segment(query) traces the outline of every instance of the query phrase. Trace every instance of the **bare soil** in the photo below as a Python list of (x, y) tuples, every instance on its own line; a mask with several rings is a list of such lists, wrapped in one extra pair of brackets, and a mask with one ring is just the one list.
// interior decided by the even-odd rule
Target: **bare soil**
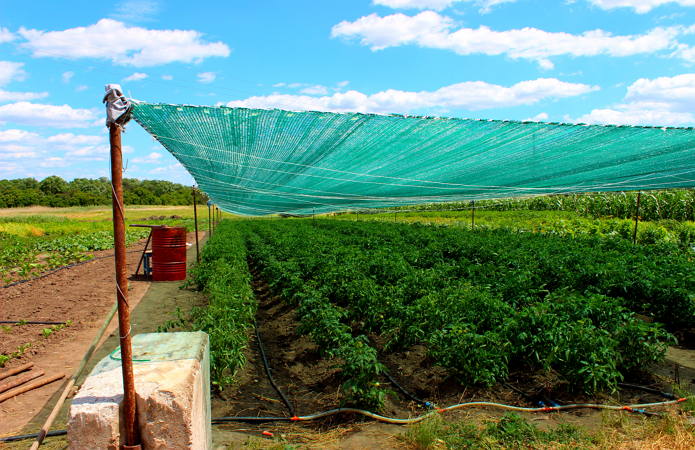
[[(46, 339), (41, 330), (51, 325), (15, 325), (6, 333), (0, 329), (0, 353), (14, 353), (20, 345), (31, 344), (20, 357), (10, 360), (0, 371), (2, 373), (30, 362), (35, 363), (31, 371), (2, 380), (0, 384), (12, 381), (24, 375), (42, 370), (48, 375), (65, 372), (65, 379), (31, 391), (0, 403), (0, 435), (17, 433), (30, 424), (40, 427), (43, 423), (32, 424), (38, 416), (47, 416), (46, 410), (50, 410), (87, 351), (104, 319), (116, 301), (114, 259), (107, 257), (64, 269), (46, 277), (6, 288), (0, 288), (0, 320), (17, 321), (21, 320), (34, 321), (72, 322), (70, 326), (51, 333)], [(129, 275), (129, 302), (132, 315), (152, 283), (146, 277)], [(135, 272), (145, 244), (143, 240), (128, 248), (127, 259), (128, 275)], [(106, 342), (111, 336), (113, 349), (118, 345), (115, 335), (119, 324), (113, 319), (100, 343)], [(113, 255), (113, 250), (93, 252), (94, 257)], [(165, 321), (169, 310), (159, 312), (164, 315), (154, 328)], [(188, 233), (188, 243), (195, 243), (195, 233)], [(92, 359), (92, 366), (99, 361), (99, 350)], [(195, 252), (191, 256), (190, 246), (188, 260), (195, 259)], [(88, 366), (82, 378), (92, 369)], [(177, 289), (181, 282), (176, 282), (176, 286), (169, 290)], [(161, 304), (157, 304), (155, 310), (161, 310)], [(173, 297), (171, 292), (167, 292), (168, 297)]]

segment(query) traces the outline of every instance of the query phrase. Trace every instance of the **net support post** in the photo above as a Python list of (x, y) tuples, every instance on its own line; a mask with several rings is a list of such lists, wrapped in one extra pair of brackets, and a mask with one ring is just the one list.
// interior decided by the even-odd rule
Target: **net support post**
[(200, 263), (199, 244), (198, 230), (197, 207), (196, 192), (196, 188), (197, 187), (193, 186), (193, 195), (194, 217), (195, 228), (196, 246), (196, 255), (198, 265)]
[(124, 206), (123, 199), (122, 170), (121, 126), (117, 123), (111, 123), (109, 129), (112, 185), (112, 203), (116, 276), (118, 308), (119, 334), (122, 358), (121, 367), (123, 383), (124, 398), (123, 402), (124, 410), (125, 448), (139, 448), (140, 439), (136, 415), (135, 387), (134, 383), (129, 311), (127, 279)]
[(635, 224), (633, 236), (633, 245), (636, 245), (638, 227), (639, 213), (640, 207), (641, 191), (638, 191), (635, 218)]

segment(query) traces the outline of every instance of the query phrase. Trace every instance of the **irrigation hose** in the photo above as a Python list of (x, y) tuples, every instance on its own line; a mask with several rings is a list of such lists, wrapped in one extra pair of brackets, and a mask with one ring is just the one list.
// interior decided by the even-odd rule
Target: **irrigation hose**
[[(279, 417), (275, 416), (265, 417), (223, 417), (211, 419), (212, 424), (221, 424), (235, 422), (260, 423), (273, 422), (307, 422), (342, 413), (356, 413), (385, 422), (403, 425), (413, 424), (423, 420), (430, 415), (472, 407), (481, 406), (495, 407), (507, 410), (525, 412), (556, 412), (564, 410), (585, 408), (592, 409), (604, 409), (640, 413), (650, 415), (654, 414), (642, 410), (641, 408), (680, 403), (689, 399), (681, 398), (669, 401), (621, 406), (590, 404), (580, 404), (566, 405), (554, 407), (528, 408), (489, 402), (472, 402), (454, 405), (449, 407), (439, 408), (417, 417), (406, 419), (401, 419), (384, 416), (365, 410), (354, 408), (338, 408), (307, 416)], [(0, 437), (0, 442), (10, 442), (18, 440), (35, 438), (38, 433), (24, 435)], [(67, 434), (67, 430), (57, 430), (48, 433), (48, 436), (58, 436)]]
[(383, 370), (382, 373), (389, 381), (393, 385), (400, 391), (408, 398), (413, 401), (424, 406), (429, 407), (434, 407), (434, 405), (428, 401), (424, 401), (418, 398), (411, 394), (407, 391), (391, 377), (389, 373)]
[(254, 318), (254, 326), (259, 347), (262, 358), (264, 363), (264, 367), (270, 383), (275, 389), (281, 397), (283, 401), (289, 410), (292, 417), (295, 417), (296, 415), (295, 411), (292, 405), (278, 385), (275, 382), (271, 374), (266, 356), (264, 350), (262, 343), (257, 325)]
[(619, 387), (641, 390), (650, 393), (663, 396), (663, 397), (674, 400), (679, 398), (676, 395), (669, 393), (656, 389), (643, 386), (636, 385), (624, 383), (618, 383)]

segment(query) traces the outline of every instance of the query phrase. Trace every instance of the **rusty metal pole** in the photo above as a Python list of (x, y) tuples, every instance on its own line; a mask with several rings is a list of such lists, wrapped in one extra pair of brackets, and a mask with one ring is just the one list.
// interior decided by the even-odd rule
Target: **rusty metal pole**
[(195, 229), (196, 239), (196, 245), (197, 263), (200, 263), (199, 245), (198, 232), (197, 205), (196, 198), (196, 189), (194, 185), (193, 187), (193, 192), (194, 214)]
[(638, 191), (637, 202), (636, 212), (635, 217), (635, 226), (633, 236), (633, 245), (636, 245), (637, 234), (638, 224), (639, 215), (640, 203), (641, 191)]
[[(214, 233), (215, 232), (216, 222), (214, 217), (213, 216), (212, 223), (212, 233)], [(213, 203), (212, 208), (216, 208), (216, 205), (215, 207)]]
[(212, 222), (211, 209), (211, 205), (208, 205), (209, 215), (209, 221), (208, 225), (209, 229), (209, 238), (212, 234)]
[(139, 434), (136, 417), (135, 388), (134, 384), (131, 339), (131, 329), (129, 315), (126, 257), (125, 230), (123, 202), (121, 131), (120, 126), (116, 124), (110, 124), (110, 143), (112, 182), (112, 200), (117, 291), (119, 328), (124, 392), (124, 407), (126, 442), (125, 448), (139, 448)]

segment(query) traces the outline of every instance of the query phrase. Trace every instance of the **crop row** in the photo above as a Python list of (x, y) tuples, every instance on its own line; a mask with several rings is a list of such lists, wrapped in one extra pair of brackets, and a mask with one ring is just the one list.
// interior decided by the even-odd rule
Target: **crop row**
[[(40, 240), (28, 244), (25, 239), (10, 239), (4, 246), (0, 247), (0, 276), (6, 284), (18, 280), (27, 279), (42, 272), (91, 258), (83, 252), (104, 250), (114, 248), (113, 233), (109, 231), (99, 231), (94, 233), (69, 235), (47, 240)], [(129, 229), (126, 233), (126, 245), (130, 245), (146, 237), (149, 231), (141, 229)]]
[[(495, 211), (531, 210), (540, 211), (573, 211), (590, 217), (601, 218), (612, 217), (626, 219), (633, 219), (637, 211), (637, 192), (626, 192), (558, 195), (527, 198), (514, 198), (498, 200), (485, 200), (476, 202), (477, 207)], [(639, 216), (642, 220), (651, 221), (667, 220), (688, 221), (695, 221), (695, 191), (687, 189), (676, 189), (672, 190), (650, 191), (641, 192)], [(442, 204), (427, 204), (395, 208), (399, 210), (410, 210), (429, 211), (453, 209), (471, 208), (470, 202), (453, 202)]]
[[(348, 223), (342, 221), (318, 220), (316, 229), (304, 221), (269, 222), (263, 221), (238, 222), (234, 225), (248, 235), (249, 254), (263, 267), (263, 274), (273, 289), (297, 303), (300, 326), (332, 355), (342, 356), (349, 388), (359, 385), (360, 391), (353, 389), (352, 399), (370, 403), (381, 398), (375, 381), (380, 365), (364, 334), (371, 332), (388, 336), (388, 346), (404, 347), (424, 341), (436, 362), (465, 383), (493, 384), (506, 378), (511, 367), (552, 369), (572, 386), (588, 391), (615, 387), (625, 373), (663, 359), (670, 336), (658, 325), (645, 323), (625, 306), (637, 306), (640, 311), (649, 310), (659, 289), (640, 286), (653, 297), (629, 301), (616, 297), (614, 292), (629, 293), (637, 289), (631, 279), (615, 279), (624, 267), (607, 275), (608, 266), (629, 263), (643, 275), (652, 269), (648, 282), (659, 285), (665, 274), (658, 266), (646, 264), (650, 250), (629, 248), (600, 247), (602, 242), (593, 242), (590, 255), (601, 256), (586, 259), (587, 241), (486, 230), (470, 232), (454, 229), (370, 222)], [(662, 305), (651, 312), (671, 319), (672, 323), (682, 323), (687, 312)], [(673, 289), (693, 272), (689, 270), (660, 289)], [(663, 249), (665, 259), (681, 253), (676, 246)]]
[[(201, 254), (201, 263), (195, 267), (192, 276), (194, 281), (209, 297), (208, 307), (194, 307), (191, 313), (191, 325), (194, 330), (207, 332), (210, 340), (211, 374), (212, 382), (222, 387), (231, 382), (237, 369), (245, 363), (243, 352), (247, 341), (246, 329), (253, 324), (256, 307), (255, 297), (250, 286), (251, 276), (248, 269), (245, 242), (242, 234), (227, 222), (223, 222), (205, 246)], [(182, 326), (187, 327), (186, 323), (182, 320)]]

